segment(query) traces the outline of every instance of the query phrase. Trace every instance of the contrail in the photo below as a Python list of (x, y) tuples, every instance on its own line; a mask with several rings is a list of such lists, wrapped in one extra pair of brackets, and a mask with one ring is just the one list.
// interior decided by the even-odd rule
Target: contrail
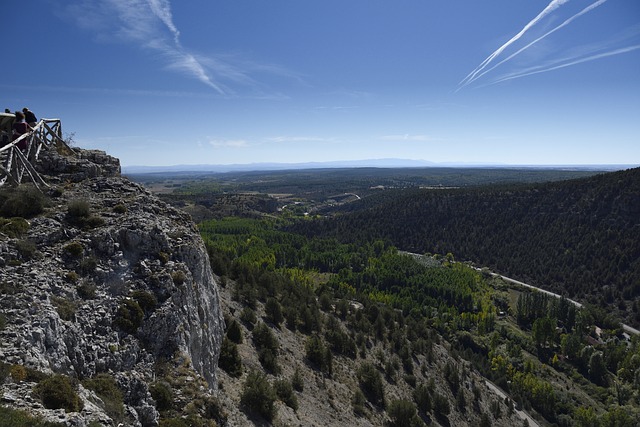
[(523, 36), (527, 31), (539, 22), (543, 18), (556, 9), (569, 1), (570, 0), (552, 0), (542, 12), (541, 12), (532, 20), (528, 24), (524, 26), (522, 30), (490, 55), (477, 67), (459, 83), (459, 89), (467, 85), (474, 80), (477, 74), (479, 73), (490, 63), (508, 47)]
[(174, 24), (173, 21), (170, 4), (168, 0), (146, 0), (153, 13), (164, 23), (174, 36), (174, 40), (176, 44), (179, 44), (179, 37), (180, 33)]
[(566, 58), (560, 61), (555, 61), (558, 62), (570, 60), (568, 62), (546, 68), (538, 67), (531, 68), (527, 70), (504, 77), (490, 83), (490, 85), (531, 75), (543, 73), (563, 68), (582, 63), (607, 57), (625, 53), (639, 49), (640, 49), (640, 44), (623, 48), (615, 49), (615, 50), (579, 59)]
[(161, 20), (172, 34), (176, 46), (175, 50), (169, 47), (166, 48), (166, 54), (174, 58), (172, 68), (180, 69), (189, 73), (199, 80), (217, 91), (221, 94), (225, 93), (222, 88), (215, 84), (208, 75), (205, 69), (195, 56), (185, 51), (182, 47), (179, 40), (180, 33), (173, 21), (171, 10), (171, 6), (168, 0), (147, 0), (148, 5), (156, 17)]
[(546, 33), (531, 42), (506, 58), (494, 65), (490, 68), (477, 75), (473, 78), (468, 81), (465, 85), (471, 83), (506, 62), (518, 55), (543, 39), (564, 27), (576, 19), (608, 1), (609, 0), (598, 0), (598, 1), (588, 6), (581, 11), (571, 17), (567, 19), (562, 23)]
[(199, 60), (191, 54), (180, 49), (178, 50), (165, 52), (168, 56), (173, 57), (173, 61), (170, 67), (176, 69), (183, 70), (190, 74), (222, 95), (226, 94), (224, 90), (218, 85), (212, 81), (212, 80)]

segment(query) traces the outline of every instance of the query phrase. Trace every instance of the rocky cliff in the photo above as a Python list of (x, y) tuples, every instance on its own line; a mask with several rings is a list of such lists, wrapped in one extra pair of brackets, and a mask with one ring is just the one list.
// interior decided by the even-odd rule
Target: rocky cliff
[[(217, 289), (201, 237), (189, 216), (159, 200), (140, 186), (120, 176), (119, 161), (99, 151), (79, 150), (79, 157), (60, 156), (55, 150), (42, 153), (38, 167), (50, 188), (42, 188), (43, 195), (27, 186), (5, 193), (4, 202), (12, 201), (17, 212), (8, 216), (6, 205), (0, 224), (0, 359), (2, 366), (0, 397), (4, 406), (24, 409), (47, 420), (75, 426), (113, 425), (156, 426), (159, 416), (150, 389), (162, 368), (181, 366), (190, 372), (192, 382), (204, 378), (200, 383), (204, 393), (217, 388), (216, 369), (224, 326)], [(75, 388), (81, 401), (75, 410), (48, 409), (36, 384), (51, 374), (62, 374)], [(115, 420), (97, 393), (84, 385), (99, 374), (108, 374), (123, 392), (124, 413)], [(25, 218), (20, 217), (20, 203), (27, 205)], [(42, 209), (28, 209), (41, 203)]]

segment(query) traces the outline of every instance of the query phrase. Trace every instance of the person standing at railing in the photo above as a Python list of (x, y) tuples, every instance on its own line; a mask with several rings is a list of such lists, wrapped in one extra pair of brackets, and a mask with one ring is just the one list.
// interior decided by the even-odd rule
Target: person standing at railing
[(27, 124), (31, 127), (35, 127), (37, 123), (37, 119), (34, 113), (26, 107), (24, 107), (22, 111), (24, 114), (25, 120)]
[[(25, 116), (21, 111), (16, 111), (15, 114), (16, 120), (13, 126), (13, 139), (14, 141), (31, 130), (31, 128), (25, 120)], [(20, 150), (25, 151), (28, 146), (28, 139), (24, 138), (16, 145)]]

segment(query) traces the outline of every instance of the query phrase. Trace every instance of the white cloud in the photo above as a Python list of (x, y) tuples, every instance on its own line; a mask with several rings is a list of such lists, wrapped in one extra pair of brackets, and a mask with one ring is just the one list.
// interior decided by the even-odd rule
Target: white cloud
[(552, 0), (547, 6), (547, 7), (528, 23), (515, 35), (512, 38), (497, 49), (490, 55), (477, 67), (463, 79), (459, 84), (463, 87), (472, 82), (477, 78), (479, 73), (486, 67), (507, 48), (518, 40), (541, 20), (556, 9), (569, 1), (570, 0)]
[(515, 52), (491, 67), (476, 75), (464, 84), (469, 84), (503, 64), (517, 56), (552, 34), (568, 25), (573, 21), (605, 3), (608, 0), (599, 0), (594, 3), (586, 7), (579, 12), (573, 15), (541, 36), (530, 42)]
[(640, 49), (640, 45), (635, 45), (609, 51), (582, 57), (568, 57), (560, 59), (548, 64), (530, 68), (514, 73), (502, 76), (490, 84), (494, 84), (527, 76), (552, 71), (586, 62), (626, 53)]
[(319, 137), (295, 136), (278, 136), (274, 137), (266, 138), (266, 142), (280, 143), (299, 142), (329, 142), (333, 140)]
[(217, 148), (243, 148), (249, 146), (248, 141), (240, 139), (234, 140), (211, 140), (208, 142), (212, 147)]
[[(116, 42), (132, 45), (158, 53), (166, 62), (166, 69), (172, 70), (199, 81), (211, 88), (221, 95), (234, 95), (234, 90), (221, 82), (227, 81), (257, 90), (268, 91), (251, 75), (264, 73), (301, 81), (299, 77), (283, 68), (270, 64), (258, 64), (244, 60), (238, 55), (217, 55), (205, 56), (189, 50), (182, 45), (180, 39), (181, 32), (174, 23), (170, 0), (70, 0), (65, 2), (59, 1), (57, 9), (62, 18), (71, 20), (79, 27), (95, 34), (96, 39), (102, 42)], [(260, 97), (272, 96), (264, 94)]]
[[(604, 16), (608, 0), (590, 0), (586, 6), (578, 2), (571, 3), (576, 7), (568, 6), (569, 0), (554, 0), (542, 11), (507, 42), (498, 48), (460, 82), (456, 92), (473, 83), (480, 83), (486, 74), (482, 87), (535, 74), (543, 73), (637, 50), (638, 32), (637, 26), (623, 29), (617, 37), (607, 35), (603, 25), (598, 25), (598, 18), (607, 19)], [(588, 44), (584, 33), (571, 33), (574, 22), (588, 14), (595, 15), (592, 21), (583, 21), (586, 26), (590, 22), (593, 28), (588, 34), (592, 40), (592, 44)], [(529, 56), (529, 64), (515, 63), (512, 59), (546, 39), (546, 48), (538, 51), (533, 62)], [(528, 41), (523, 37), (531, 31), (534, 26), (547, 28), (530, 37)], [(508, 64), (512, 65), (500, 74), (496, 74), (496, 68)], [(512, 53), (507, 53), (508, 47)]]
[(423, 135), (417, 134), (418, 135), (404, 134), (398, 134), (396, 135), (385, 135), (378, 138), (379, 140), (388, 141), (406, 141), (421, 142), (425, 142), (434, 141), (435, 139), (427, 135)]

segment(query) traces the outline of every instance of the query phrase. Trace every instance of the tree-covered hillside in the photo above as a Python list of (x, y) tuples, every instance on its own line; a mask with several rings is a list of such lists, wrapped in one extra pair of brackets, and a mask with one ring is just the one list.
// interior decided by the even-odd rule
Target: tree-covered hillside
[(453, 253), (458, 258), (469, 260), (513, 277), (582, 301), (590, 302), (620, 314), (633, 324), (640, 324), (640, 170), (632, 169), (575, 180), (540, 184), (504, 186), (490, 186), (472, 189), (387, 191), (341, 207), (340, 213), (322, 221), (308, 221), (299, 224), (296, 229), (310, 235), (330, 236), (350, 242), (384, 239), (404, 250), (421, 253)]
[[(594, 307), (578, 308), (565, 300), (507, 284), (503, 280), (454, 260), (453, 256), (410, 256), (379, 240), (361, 244), (342, 244), (331, 238), (306, 237), (283, 230), (283, 221), (228, 218), (200, 223), (214, 272), (220, 275), (228, 328), (220, 361), (228, 420), (240, 426), (247, 415), (261, 417), (280, 425), (387, 425), (400, 426), (525, 425), (520, 408), (533, 416), (539, 426), (635, 426), (637, 422), (640, 385), (640, 337), (625, 338), (619, 324)], [(508, 394), (500, 397), (486, 377)]]

